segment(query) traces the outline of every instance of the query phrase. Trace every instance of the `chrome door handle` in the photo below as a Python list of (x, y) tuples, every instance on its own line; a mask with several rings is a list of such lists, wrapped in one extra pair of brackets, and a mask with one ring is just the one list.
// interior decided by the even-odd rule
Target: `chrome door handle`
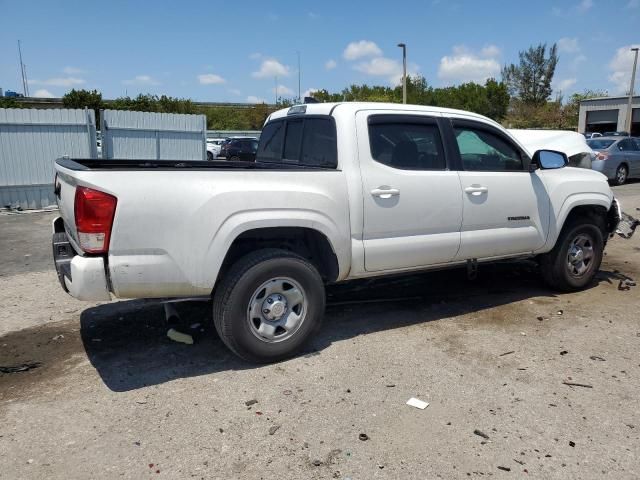
[(488, 192), (488, 187), (484, 186), (477, 185), (474, 185), (467, 187), (464, 189), (465, 193), (477, 196)]
[(390, 198), (394, 196), (399, 196), (401, 192), (397, 189), (391, 188), (381, 189), (383, 188), (377, 188), (372, 190), (371, 189), (371, 194), (375, 197), (380, 197), (378, 198), (386, 199)]

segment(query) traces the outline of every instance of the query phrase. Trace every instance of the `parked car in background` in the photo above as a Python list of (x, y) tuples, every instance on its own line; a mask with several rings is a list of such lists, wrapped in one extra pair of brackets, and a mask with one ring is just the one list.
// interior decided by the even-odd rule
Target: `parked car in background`
[(617, 185), (622, 185), (631, 177), (640, 177), (640, 139), (635, 137), (630, 137), (611, 136), (587, 140), (587, 142), (594, 151), (596, 157), (592, 163), (592, 168), (604, 174), (611, 181)]
[(210, 160), (215, 160), (219, 155), (220, 157), (221, 146), (225, 139), (219, 138), (215, 139), (206, 139), (207, 151), (207, 160), (212, 161)]
[(613, 132), (604, 132), (602, 136), (608, 137), (615, 136), (629, 136), (629, 133), (624, 131), (617, 131)]
[(603, 136), (601, 133), (597, 132), (586, 132), (582, 135), (584, 135), (586, 139), (601, 137)]
[(509, 129), (508, 131), (531, 152), (542, 149), (549, 149), (563, 152), (569, 157), (569, 165), (575, 167), (590, 169), (595, 156), (583, 135), (572, 131), (554, 130), (518, 129)]
[(246, 137), (248, 138), (232, 138), (225, 146), (223, 157), (224, 155), (227, 160), (240, 161), (255, 161), (258, 144), (258, 140), (255, 138)]

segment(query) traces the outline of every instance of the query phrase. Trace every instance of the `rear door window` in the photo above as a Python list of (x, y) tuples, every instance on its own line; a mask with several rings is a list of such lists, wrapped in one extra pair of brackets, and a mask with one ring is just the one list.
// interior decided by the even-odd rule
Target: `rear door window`
[(304, 133), (302, 143), (302, 153), (300, 163), (311, 166), (331, 167), (335, 168), (337, 164), (336, 139), (336, 133), (334, 124), (331, 120), (322, 118), (312, 118), (305, 120)]

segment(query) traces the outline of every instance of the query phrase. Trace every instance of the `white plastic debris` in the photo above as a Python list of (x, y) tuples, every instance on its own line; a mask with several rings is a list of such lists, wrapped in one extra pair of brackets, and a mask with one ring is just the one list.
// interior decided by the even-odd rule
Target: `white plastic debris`
[(192, 345), (194, 342), (192, 336), (178, 331), (172, 328), (167, 331), (167, 337), (176, 342)]
[(430, 404), (427, 402), (423, 401), (413, 397), (406, 402), (407, 405), (412, 406), (419, 409), (424, 409)]

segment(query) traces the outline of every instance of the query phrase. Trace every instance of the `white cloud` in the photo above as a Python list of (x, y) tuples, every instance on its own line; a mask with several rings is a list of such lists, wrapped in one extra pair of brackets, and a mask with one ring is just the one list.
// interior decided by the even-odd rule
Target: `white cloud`
[(37, 89), (33, 95), (34, 97), (43, 98), (55, 98), (55, 96), (49, 91), (45, 89)]
[(490, 45), (484, 46), (479, 54), (484, 57), (496, 57), (500, 55), (501, 53), (501, 49), (495, 45)]
[(327, 70), (331, 70), (336, 68), (337, 67), (337, 63), (335, 60), (331, 59), (325, 63), (325, 69)]
[(262, 98), (252, 95), (251, 95), (247, 97), (246, 100), (249, 103), (256, 103), (254, 104), (262, 103), (266, 103), (266, 101)]
[(343, 57), (347, 60), (352, 61), (364, 57), (377, 56), (381, 56), (382, 52), (380, 48), (375, 43), (371, 41), (361, 40), (361, 41), (349, 43), (343, 53)]
[(494, 46), (485, 47), (478, 56), (464, 46), (454, 46), (452, 55), (441, 57), (438, 73), (438, 77), (447, 84), (466, 82), (473, 82), (482, 83), (488, 79), (497, 77), (500, 71), (500, 61), (496, 58), (499, 54), (501, 50)]
[(305, 98), (303, 97), (308, 97), (313, 96), (314, 93), (318, 91), (318, 89), (314, 88), (308, 88), (302, 95), (303, 99)]
[(67, 66), (62, 70), (64, 74), (71, 75), (78, 75), (87, 73), (86, 71), (80, 68), (69, 66)]
[[(402, 78), (403, 69), (402, 68), (402, 63), (396, 60), (383, 57), (376, 57), (367, 61), (361, 62), (355, 65), (353, 68), (367, 75), (386, 77), (391, 85), (398, 85)], [(414, 64), (409, 64), (407, 70), (407, 75), (415, 75), (420, 67)]]
[(71, 87), (81, 85), (85, 83), (84, 79), (73, 77), (65, 77), (63, 78), (52, 78), (45, 80), (28, 80), (29, 84), (37, 85), (41, 85), (63, 87)]
[(290, 76), (290, 67), (282, 64), (274, 59), (267, 59), (262, 62), (259, 70), (252, 73), (253, 78), (272, 78), (276, 76)]
[(241, 91), (238, 89), (237, 89), (232, 88), (227, 90), (234, 95), (239, 96), (241, 95)]
[[(278, 96), (287, 96), (294, 95), (295, 92), (291, 89), (284, 85), (281, 84), (277, 86), (277, 92)], [(274, 93), (276, 93), (276, 87), (274, 87), (270, 90)]]
[(568, 78), (559, 81), (554, 89), (554, 90), (558, 90), (564, 92), (565, 92), (576, 84), (577, 80), (576, 78)]
[(579, 13), (584, 13), (589, 10), (593, 7), (593, 0), (582, 0), (576, 7)]
[(197, 76), (197, 77), (200, 84), (204, 85), (221, 84), (226, 82), (226, 80), (222, 77), (216, 74), (201, 74)]
[(608, 78), (615, 86), (614, 92), (620, 94), (625, 94), (629, 88), (634, 58), (634, 53), (629, 49), (640, 47), (640, 44), (635, 44), (621, 47), (616, 52), (608, 66), (611, 72)]
[(559, 52), (570, 53), (577, 53), (580, 51), (580, 47), (578, 43), (578, 38), (573, 38), (563, 37), (558, 40), (557, 44)]
[(152, 77), (148, 75), (137, 75), (132, 79), (124, 80), (122, 83), (126, 85), (149, 86), (160, 85), (160, 83)]

